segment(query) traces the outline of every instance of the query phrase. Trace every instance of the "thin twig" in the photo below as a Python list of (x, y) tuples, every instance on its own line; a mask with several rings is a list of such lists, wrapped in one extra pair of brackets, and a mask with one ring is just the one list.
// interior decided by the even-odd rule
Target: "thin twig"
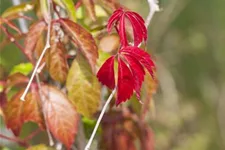
[(95, 135), (99, 126), (103, 116), (105, 112), (107, 107), (112, 99), (114, 94), (115, 94), (116, 90), (116, 87), (112, 92), (108, 99), (107, 100), (101, 112), (96, 124), (91, 136), (84, 150), (89, 150)]
[(41, 129), (39, 127), (38, 129), (34, 131), (23, 140), (25, 141), (29, 141), (30, 140), (35, 136), (41, 132)]
[(155, 13), (156, 12), (160, 11), (158, 3), (158, 0), (147, 0), (149, 5), (150, 10), (146, 20), (145, 23), (146, 27), (148, 27), (153, 17), (153, 16)]
[(50, 47), (50, 36), (51, 20), (51, 4), (50, 0), (48, 0), (48, 9), (49, 13), (48, 28), (46, 42), (45, 46), (41, 54), (41, 55), (38, 60), (31, 76), (27, 86), (23, 94), (20, 99), (23, 101), (25, 101), (25, 97), (27, 93), (34, 78), (41, 62), (41, 61), (43, 58), (46, 52)]
[(27, 142), (16, 137), (9, 137), (4, 135), (0, 133), (0, 138), (4, 139), (17, 143), (21, 146), (26, 147), (30, 146), (29, 145)]

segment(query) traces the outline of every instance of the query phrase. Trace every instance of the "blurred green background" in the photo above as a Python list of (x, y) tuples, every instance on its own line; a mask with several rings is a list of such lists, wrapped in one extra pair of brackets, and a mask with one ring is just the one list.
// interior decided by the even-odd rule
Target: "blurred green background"
[[(149, 114), (151, 121), (149, 123), (155, 132), (156, 150), (225, 150), (225, 0), (160, 0), (159, 4), (162, 10), (155, 15), (149, 27), (149, 34), (148, 45), (149, 49), (156, 61), (159, 84), (159, 88), (154, 97), (155, 105), (155, 113)], [(0, 63), (7, 73), (14, 65), (24, 61), (24, 57), (15, 46), (11, 45), (1, 49)], [(121, 3), (132, 10), (139, 12), (146, 19), (149, 10), (147, 0), (120, 0)], [(1, 13), (12, 4), (10, 0), (0, 0), (0, 13)], [(0, 40), (4, 39), (1, 32)], [(0, 69), (1, 73), (4, 71)]]

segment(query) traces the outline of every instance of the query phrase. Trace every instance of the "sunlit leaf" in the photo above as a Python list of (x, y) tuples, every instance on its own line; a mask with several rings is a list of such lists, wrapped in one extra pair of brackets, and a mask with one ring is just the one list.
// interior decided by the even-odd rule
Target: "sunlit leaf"
[(65, 6), (62, 0), (53, 0), (53, 2), (54, 2), (58, 5), (63, 8), (65, 8)]
[(54, 150), (54, 149), (43, 144), (39, 144), (39, 145), (32, 146), (26, 149), (27, 150)]
[(50, 20), (50, 15), (49, 11), (50, 13), (48, 6), (48, 0), (40, 0), (40, 7), (41, 13), (45, 21), (45, 22), (49, 22)]
[(90, 17), (93, 21), (96, 21), (96, 15), (95, 8), (93, 0), (82, 0), (82, 2), (86, 9)]
[(3, 12), (1, 16), (2, 17), (4, 18), (19, 14), (20, 13), (22, 13), (30, 11), (34, 9), (34, 4), (31, 2), (27, 2), (25, 3), (21, 3), (21, 4), (10, 7)]
[(66, 79), (68, 71), (68, 66), (66, 56), (66, 50), (64, 46), (61, 41), (57, 40), (57, 36), (54, 30), (53, 32), (52, 30), (51, 35), (51, 40), (50, 42), (51, 46), (49, 50), (47, 52), (45, 56), (46, 63), (48, 71), (49, 71), (50, 75), (53, 79), (62, 83), (65, 81), (66, 81)]
[(42, 88), (42, 92), (41, 96), (43, 100), (44, 101), (42, 106), (46, 121), (47, 124), (49, 129), (56, 139), (57, 139), (66, 145), (67, 149), (70, 149), (74, 140), (75, 134), (77, 133), (78, 127), (79, 116), (72, 105), (67, 98), (66, 95), (56, 88), (51, 86), (43, 85)]
[(30, 74), (33, 68), (33, 65), (30, 63), (20, 63), (22, 64), (15, 65), (12, 69), (10, 73), (10, 75), (17, 73), (22, 73), (20, 74), (26, 75)]
[(40, 107), (39, 102), (39, 96), (37, 92), (32, 92), (28, 93), (26, 97), (25, 96), (26, 101), (21, 101), (20, 98), (24, 91), (23, 89), (16, 94), (11, 99), (4, 108), (5, 120), (7, 127), (11, 129), (15, 135), (19, 135), (22, 125), (26, 122), (30, 121), (38, 123), (39, 126), (43, 129), (44, 129), (43, 117), (42, 116)]
[(73, 0), (61, 0), (64, 4), (66, 9), (69, 14), (70, 19), (74, 21), (75, 23), (76, 21), (76, 13)]
[(24, 44), (25, 46), (24, 51), (27, 56), (30, 60), (34, 60), (33, 58), (33, 54), (38, 40), (41, 36), (46, 26), (46, 23), (43, 21), (39, 21), (35, 23), (34, 23), (30, 28), (25, 39)]
[(67, 19), (60, 19), (61, 24), (63, 25), (66, 31), (76, 42), (76, 43), (79, 47), (79, 48), (85, 57), (88, 61), (91, 67), (93, 72), (95, 72), (95, 69), (98, 56), (98, 50), (95, 42), (91, 34), (82, 27), (79, 25)]
[(100, 102), (100, 85), (95, 75), (93, 75), (89, 66), (82, 56), (80, 56), (74, 60), (70, 69), (69, 72), (67, 80), (66, 85), (68, 92), (69, 98), (72, 102), (76, 108), (78, 112), (87, 117), (91, 117), (98, 109)]

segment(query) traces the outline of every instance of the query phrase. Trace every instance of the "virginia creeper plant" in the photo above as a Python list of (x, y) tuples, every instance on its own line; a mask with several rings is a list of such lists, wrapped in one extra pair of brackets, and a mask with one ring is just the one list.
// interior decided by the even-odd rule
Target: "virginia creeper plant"
[[(159, 11), (157, 1), (149, 1), (150, 6), (154, 5), (155, 9), (151, 9), (146, 23), (139, 14), (121, 5), (115, 0), (99, 0), (95, 1), (89, 0), (32, 0), (32, 1), (11, 7), (4, 11), (0, 18), (1, 30), (3, 31), (5, 39), (0, 43), (1, 48), (8, 44), (13, 43), (25, 56), (28, 64), (33, 65), (33, 70), (26, 72), (20, 70), (12, 71), (0, 81), (0, 85), (4, 88), (1, 91), (1, 102), (0, 113), (7, 128), (13, 132), (14, 136), (10, 137), (1, 133), (0, 138), (14, 142), (23, 147), (29, 150), (50, 148), (63, 149), (82, 149), (89, 150), (96, 134), (99, 145), (99, 149), (111, 150), (120, 149), (133, 150), (138, 149), (136, 142), (138, 140), (142, 150), (154, 150), (153, 133), (151, 129), (147, 124), (146, 115), (150, 109), (150, 105), (152, 98), (157, 86), (156, 71), (153, 59), (146, 50), (147, 34), (147, 28), (155, 11)], [(24, 138), (21, 138), (21, 130), (24, 130), (23, 125), (28, 122), (35, 122), (39, 127)], [(41, 132), (46, 132), (49, 139), (49, 144), (43, 145), (44, 141), (40, 141), (39, 145), (31, 145), (30, 143), (35, 136)], [(27, 33), (23, 33), (21, 30), (13, 21), (21, 17), (31, 24)], [(36, 19), (29, 17), (29, 11), (33, 11), (37, 15)], [(84, 138), (78, 141), (80, 134), (85, 134)], [(102, 41), (106, 46), (102, 47)], [(98, 117), (97, 121), (95, 126), (95, 119)], [(97, 131), (101, 128), (101, 132)], [(63, 143), (63, 147), (59, 146)]]

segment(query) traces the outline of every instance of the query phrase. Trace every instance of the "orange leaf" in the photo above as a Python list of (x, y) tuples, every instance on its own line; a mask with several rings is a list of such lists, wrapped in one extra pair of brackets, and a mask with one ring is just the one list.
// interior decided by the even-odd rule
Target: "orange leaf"
[(71, 21), (72, 20), (66, 19), (60, 19), (60, 23), (62, 24), (66, 31), (76, 42), (75, 47), (77, 43), (79, 48), (85, 57), (88, 61), (91, 67), (93, 72), (95, 72), (95, 68), (98, 56), (98, 50), (94, 39), (91, 34), (82, 27), (76, 23)]
[(43, 119), (40, 108), (39, 101), (39, 97), (38, 93), (33, 90), (31, 91), (33, 92), (28, 93), (25, 99), (27, 100), (25, 101), (21, 101), (20, 98), (24, 91), (25, 90), (22, 90), (20, 91), (12, 97), (12, 98), (3, 109), (5, 117), (5, 120), (7, 127), (11, 129), (16, 136), (18, 136), (20, 132), (22, 125), (26, 122), (30, 121), (38, 123), (39, 127), (41, 127), (42, 129), (46, 128), (44, 126)]
[(43, 109), (48, 127), (51, 132), (54, 136), (56, 138), (66, 145), (67, 149), (70, 149), (72, 144), (74, 141), (74, 137), (77, 132), (78, 128), (78, 124), (79, 116), (78, 114), (67, 98), (66, 95), (56, 88), (50, 86), (44, 85), (43, 87), (42, 85), (42, 90), (43, 94), (41, 95), (44, 102), (43, 103)]
[(18, 73), (15, 73), (7, 77), (7, 81), (6, 85), (7, 83), (7, 88), (11, 88), (13, 86), (21, 84), (26, 83), (29, 81), (29, 78), (21, 73), (17, 72)]
[(30, 60), (33, 60), (33, 53), (38, 40), (40, 37), (46, 26), (46, 23), (44, 21), (40, 21), (35, 23), (30, 27), (30, 28), (28, 32), (24, 42), (25, 48), (25, 53)]
[(50, 40), (51, 47), (47, 52), (45, 56), (47, 68), (49, 71), (50, 75), (53, 79), (62, 83), (66, 80), (68, 71), (68, 65), (67, 60), (65, 54), (66, 56), (66, 50), (62, 42), (61, 42), (57, 40), (57, 36), (55, 31), (52, 31), (55, 29), (52, 29), (51, 36), (51, 42)]

